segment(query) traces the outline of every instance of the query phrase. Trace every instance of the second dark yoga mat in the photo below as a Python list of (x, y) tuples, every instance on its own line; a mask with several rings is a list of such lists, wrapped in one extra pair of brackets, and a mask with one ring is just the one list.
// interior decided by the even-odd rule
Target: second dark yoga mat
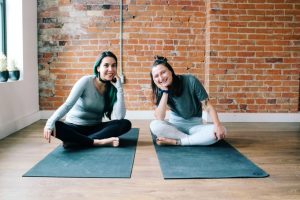
[(260, 168), (229, 144), (225, 141), (220, 141), (213, 145), (209, 146), (159, 146), (153, 140), (164, 179), (185, 179), (208, 178), (257, 178), (270, 176), (265, 171)]
[(127, 133), (121, 136), (120, 137), (120, 147), (95, 147), (82, 149), (66, 150), (60, 145), (32, 168), (22, 176), (27, 177), (61, 177), (84, 178), (130, 178), (132, 170), (135, 154), (138, 136), (139, 129), (133, 128)]

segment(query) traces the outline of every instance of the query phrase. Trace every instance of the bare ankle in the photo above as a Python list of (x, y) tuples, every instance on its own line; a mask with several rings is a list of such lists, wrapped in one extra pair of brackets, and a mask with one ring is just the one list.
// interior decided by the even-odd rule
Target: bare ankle
[(117, 137), (110, 137), (112, 138), (98, 139), (94, 139), (93, 144), (95, 146), (111, 146), (115, 147), (119, 146), (119, 138)]
[(179, 140), (168, 138), (158, 137), (160, 138), (157, 138), (156, 143), (159, 145), (179, 145), (182, 143), (177, 141)]

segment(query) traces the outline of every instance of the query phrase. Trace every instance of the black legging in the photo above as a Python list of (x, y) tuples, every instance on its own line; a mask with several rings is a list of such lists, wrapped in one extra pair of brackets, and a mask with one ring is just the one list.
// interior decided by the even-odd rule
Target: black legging
[(61, 140), (62, 140), (64, 144), (72, 144), (82, 146), (92, 146), (93, 144), (93, 140), (96, 139), (102, 139), (112, 137), (118, 137), (123, 134), (127, 133), (131, 128), (131, 123), (130, 121), (125, 119), (120, 119), (122, 120), (114, 120), (106, 122), (102, 122), (98, 125), (92, 126), (87, 126), (77, 125), (69, 123), (65, 123), (60, 121), (55, 122), (56, 132), (56, 137)]

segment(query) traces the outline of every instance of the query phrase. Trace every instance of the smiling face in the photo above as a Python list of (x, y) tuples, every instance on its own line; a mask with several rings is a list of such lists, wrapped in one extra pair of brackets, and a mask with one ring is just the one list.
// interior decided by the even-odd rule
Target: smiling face
[(152, 68), (152, 76), (153, 80), (157, 87), (164, 90), (168, 90), (168, 86), (171, 86), (173, 79), (172, 73), (167, 67), (162, 64), (160, 64)]
[(100, 64), (100, 65), (97, 69), (97, 70), (100, 74), (100, 78), (105, 81), (111, 81), (115, 76), (117, 72), (117, 65), (116, 60), (112, 57), (106, 57), (104, 58), (103, 58), (101, 63)]

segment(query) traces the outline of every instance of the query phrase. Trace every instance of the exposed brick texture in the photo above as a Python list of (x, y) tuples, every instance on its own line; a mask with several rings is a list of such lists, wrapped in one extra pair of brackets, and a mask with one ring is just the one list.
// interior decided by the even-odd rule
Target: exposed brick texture
[(205, 83), (213, 101), (217, 106), (217, 110), (221, 112), (297, 112), (299, 109), (299, 68), (300, 59), (299, 55), (300, 25), (300, 1), (270, 0), (259, 1), (239, 0), (223, 1), (211, 0), (207, 8), (207, 29), (208, 37), (206, 45), (207, 58)]
[[(299, 32), (300, 4), (292, 0), (268, 0), (260, 1), (238, 0), (209, 1), (198, 0), (123, 0), (124, 33), (123, 48), (123, 72), (126, 78), (125, 91), (126, 105), (129, 110), (149, 110), (153, 108), (150, 96), (150, 79), (149, 74), (154, 55), (162, 55), (167, 57), (178, 74), (189, 73), (196, 75), (204, 84), (219, 112), (297, 112), (299, 108), (299, 64), (300, 36)], [(73, 85), (81, 76), (92, 73), (92, 67), (98, 55), (105, 50), (113, 51), (119, 59), (119, 9), (118, 0), (38, 0), (39, 54), (39, 70), (40, 106), (41, 110), (54, 110), (65, 101)]]

